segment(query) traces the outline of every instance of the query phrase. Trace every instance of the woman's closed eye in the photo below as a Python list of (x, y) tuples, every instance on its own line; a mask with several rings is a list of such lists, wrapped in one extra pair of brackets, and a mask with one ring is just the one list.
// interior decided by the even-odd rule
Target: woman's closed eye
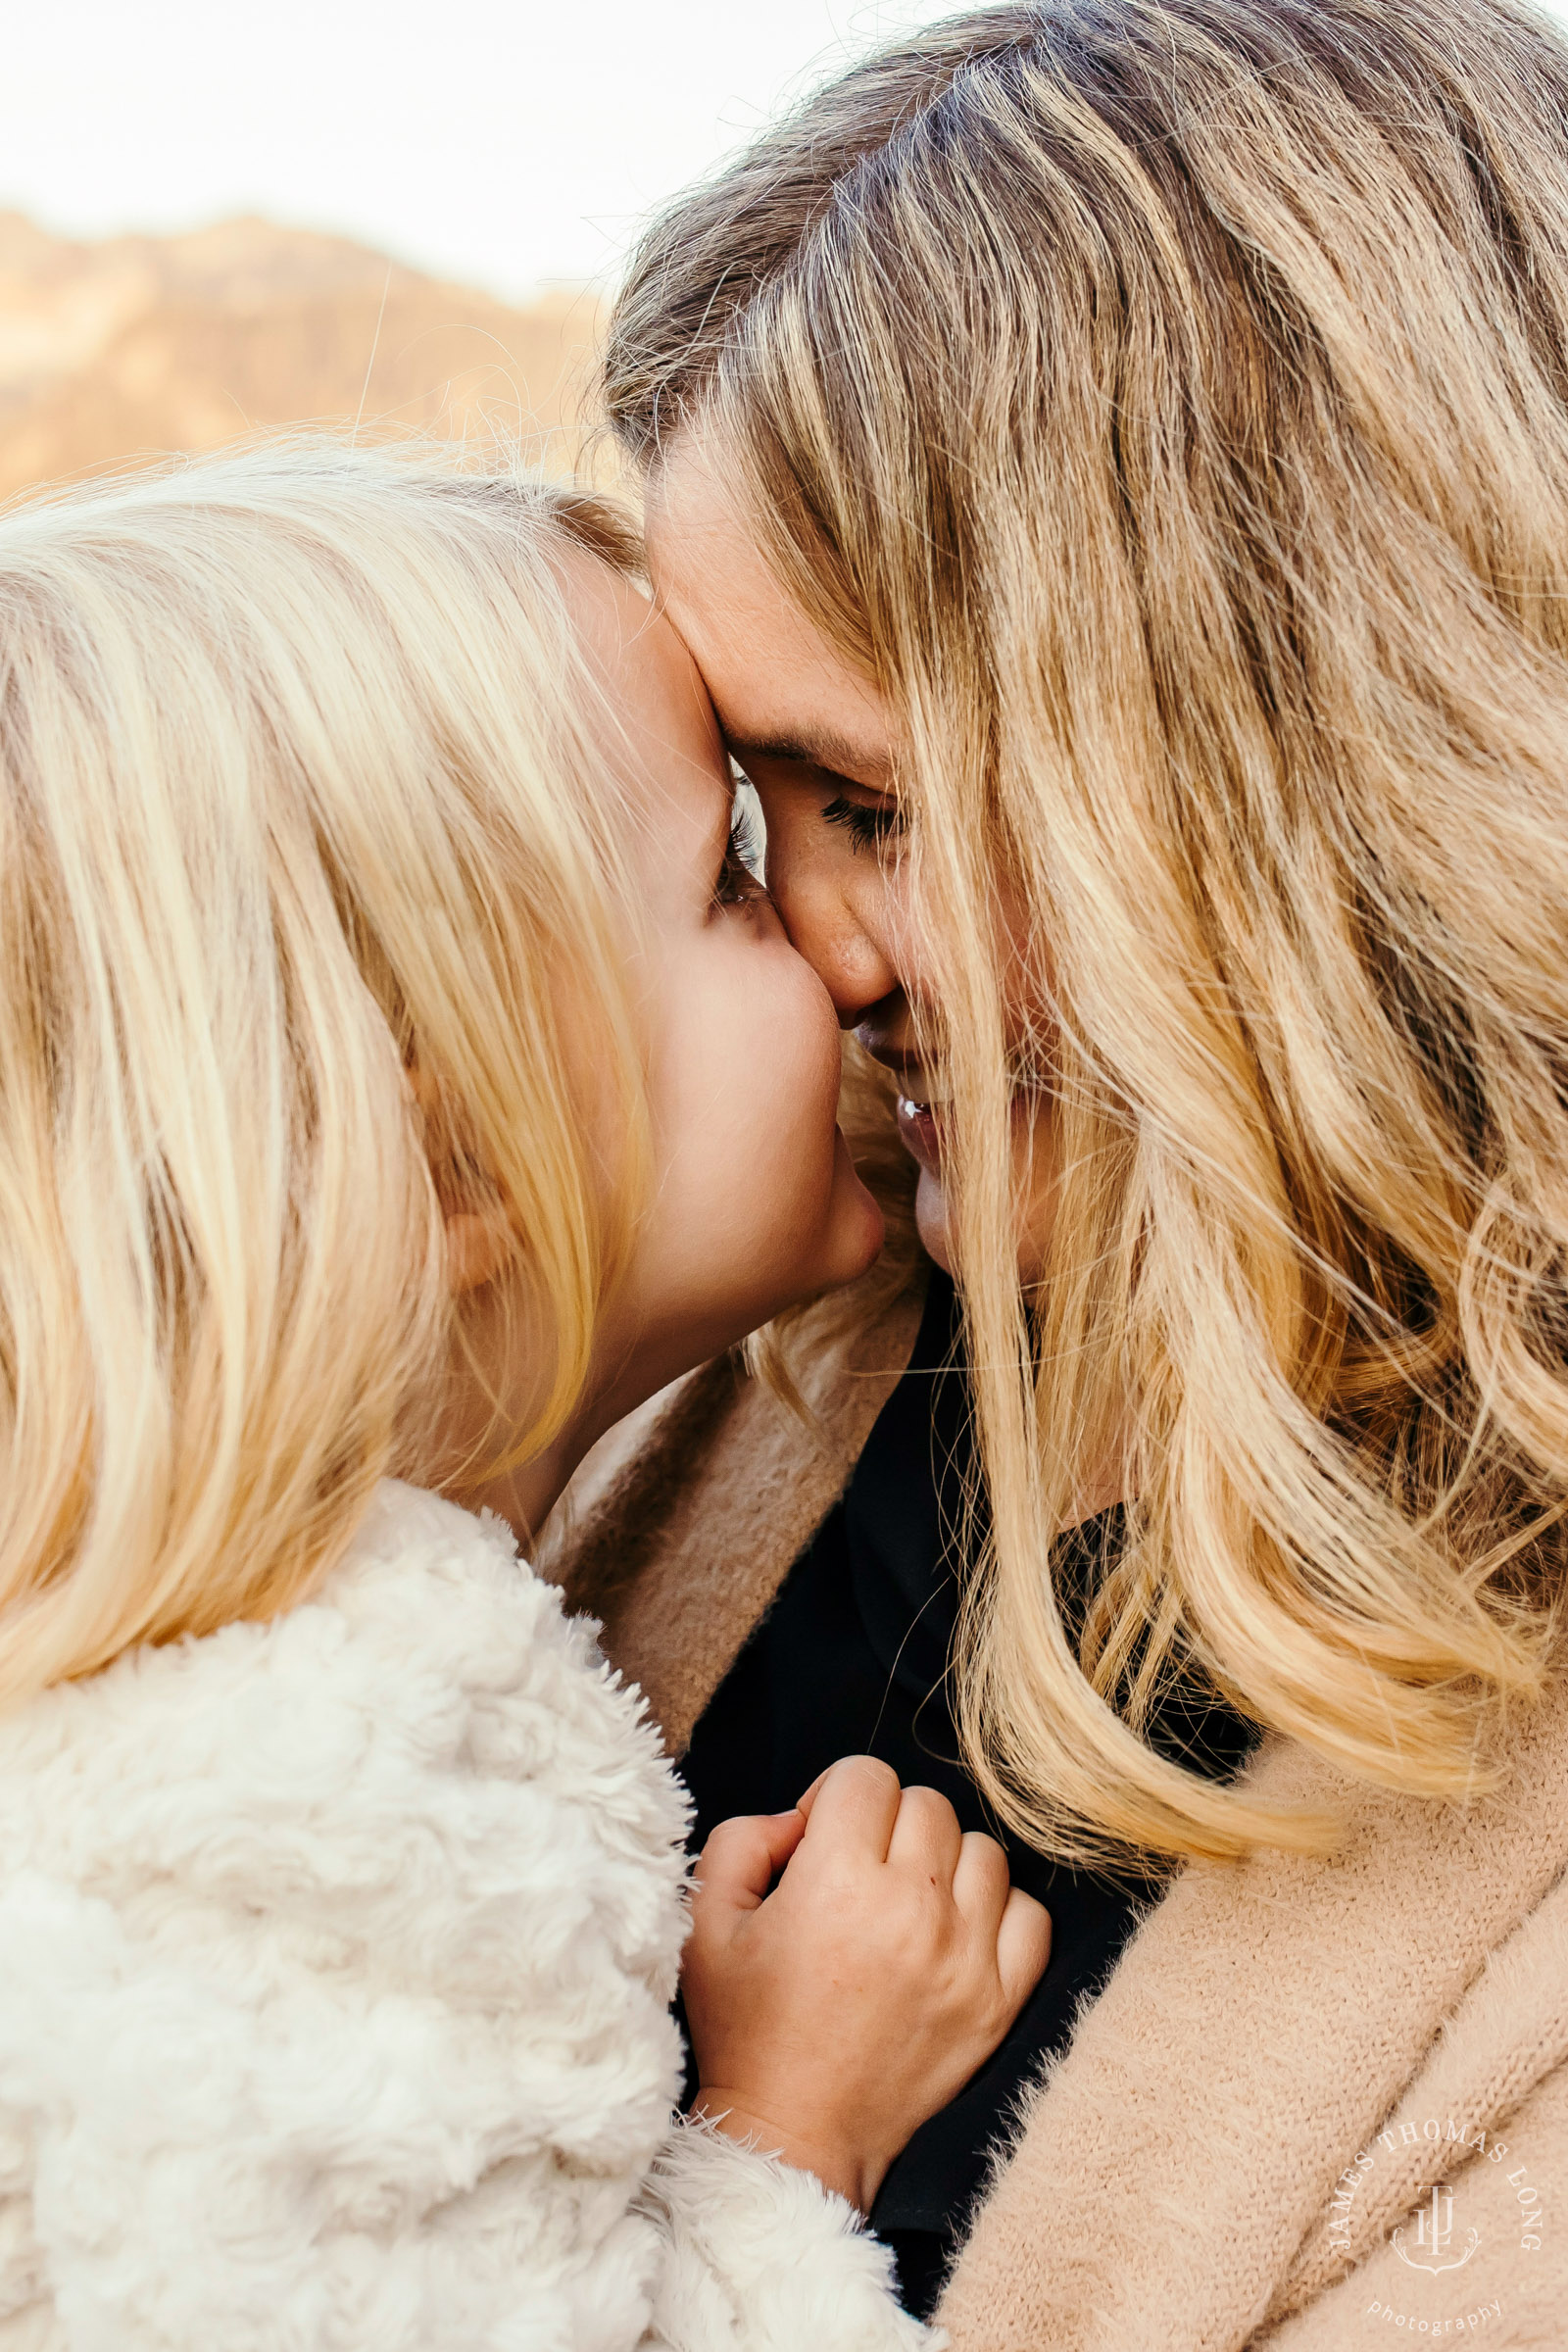
[(896, 802), (862, 803), (850, 800), (845, 794), (839, 793), (825, 803), (821, 810), (823, 822), (843, 828), (848, 833), (854, 850), (879, 850), (900, 837), (905, 829), (903, 813)]

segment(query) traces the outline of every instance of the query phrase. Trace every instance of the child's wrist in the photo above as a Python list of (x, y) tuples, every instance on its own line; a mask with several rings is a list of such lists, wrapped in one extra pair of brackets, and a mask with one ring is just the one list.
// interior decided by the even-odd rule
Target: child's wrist
[(810, 2173), (825, 2186), (863, 2213), (868, 2212), (886, 2168), (871, 2165), (860, 2151), (852, 2149), (828, 2135), (808, 2136), (784, 2123), (770, 2117), (743, 2093), (706, 2084), (692, 2105), (691, 2114), (724, 2134), (756, 2147), (760, 2152), (776, 2156), (795, 2169)]

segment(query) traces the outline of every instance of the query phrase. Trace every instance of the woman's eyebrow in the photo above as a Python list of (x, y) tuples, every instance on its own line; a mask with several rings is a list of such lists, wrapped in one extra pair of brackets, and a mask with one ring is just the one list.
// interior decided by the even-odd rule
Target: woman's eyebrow
[(760, 738), (742, 738), (726, 733), (726, 749), (743, 769), (749, 758), (786, 761), (816, 767), (847, 780), (861, 782), (864, 789), (885, 789), (891, 782), (891, 763), (885, 755), (873, 757), (830, 729), (785, 730)]

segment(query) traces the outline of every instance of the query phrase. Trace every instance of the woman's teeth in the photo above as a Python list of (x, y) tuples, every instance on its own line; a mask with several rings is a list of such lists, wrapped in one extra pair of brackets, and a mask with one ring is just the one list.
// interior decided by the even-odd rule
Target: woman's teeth
[(939, 1111), (947, 1108), (951, 1101), (951, 1091), (944, 1080), (930, 1079), (912, 1083), (906, 1078), (901, 1087), (900, 1102), (911, 1111), (932, 1110)]
[(902, 1139), (915, 1161), (933, 1177), (940, 1177), (944, 1139), (942, 1107), (947, 1098), (944, 1091), (933, 1086), (917, 1085), (910, 1087), (906, 1081), (898, 1102), (897, 1121)]

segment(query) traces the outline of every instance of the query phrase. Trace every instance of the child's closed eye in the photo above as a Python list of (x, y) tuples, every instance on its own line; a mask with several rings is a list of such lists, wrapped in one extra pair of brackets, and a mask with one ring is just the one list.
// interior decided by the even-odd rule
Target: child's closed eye
[(750, 795), (744, 791), (736, 792), (729, 834), (714, 892), (714, 905), (722, 907), (743, 905), (766, 895), (761, 873), (763, 842)]

